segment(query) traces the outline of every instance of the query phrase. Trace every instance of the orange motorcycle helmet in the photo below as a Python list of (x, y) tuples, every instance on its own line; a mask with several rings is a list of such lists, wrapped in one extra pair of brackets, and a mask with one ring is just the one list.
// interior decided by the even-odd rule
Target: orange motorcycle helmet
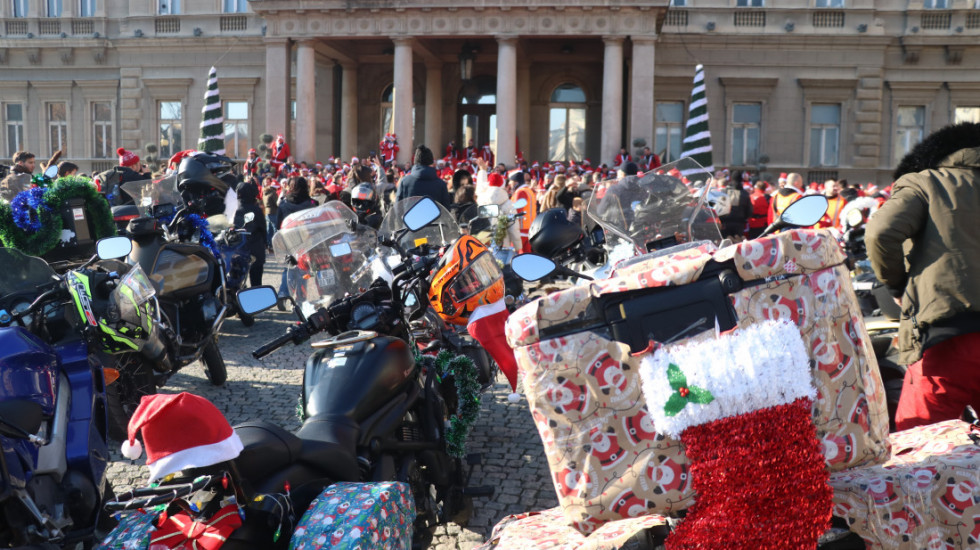
[(503, 298), (505, 290), (502, 271), (495, 259), (486, 246), (473, 236), (466, 235), (457, 240), (443, 256), (435, 269), (428, 295), (430, 304), (443, 320), (450, 324), (465, 325), (470, 314), (479, 306), (493, 303)]

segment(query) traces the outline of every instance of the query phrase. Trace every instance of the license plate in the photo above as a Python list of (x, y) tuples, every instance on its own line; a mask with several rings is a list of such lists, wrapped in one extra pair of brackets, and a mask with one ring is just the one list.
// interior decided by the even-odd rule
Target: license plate
[(330, 287), (336, 285), (336, 276), (332, 270), (323, 270), (317, 272), (317, 280), (320, 287)]
[(867, 290), (869, 291), (873, 289), (874, 283), (872, 282), (853, 282), (853, 286), (855, 290)]

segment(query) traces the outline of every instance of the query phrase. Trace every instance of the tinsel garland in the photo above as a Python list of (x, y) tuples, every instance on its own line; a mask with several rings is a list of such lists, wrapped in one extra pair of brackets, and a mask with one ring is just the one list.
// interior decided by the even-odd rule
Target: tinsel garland
[(435, 370), (442, 379), (452, 376), (456, 388), (458, 400), (458, 409), (450, 420), (450, 424), (446, 431), (447, 453), (454, 457), (462, 459), (465, 455), (465, 445), (472, 426), (479, 414), (480, 406), (480, 387), (473, 359), (463, 355), (455, 356), (451, 352), (443, 350), (435, 358), (430, 355), (416, 356), (417, 361), (427, 368)]
[(692, 484), (698, 496), (688, 514), (666, 541), (666, 550), (689, 550), (711, 548), (747, 548), (763, 550), (815, 549), (819, 537), (830, 525), (833, 494), (811, 417), (811, 400), (802, 398), (790, 403), (687, 428), (681, 436), (689, 459)]
[(498, 217), (493, 237), (493, 242), (496, 247), (502, 247), (507, 234), (507, 230), (510, 222), (509, 217), (505, 214), (500, 214)]
[[(109, 205), (101, 194), (94, 188), (89, 179), (75, 176), (70, 176), (57, 179), (49, 188), (37, 188), (23, 191), (9, 204), (0, 204), (0, 241), (5, 247), (14, 248), (31, 256), (40, 256), (52, 250), (61, 241), (61, 233), (64, 227), (60, 213), (70, 199), (79, 198), (85, 200), (85, 209), (95, 231), (93, 237), (97, 239), (115, 235), (116, 230)], [(17, 219), (23, 223), (27, 219), (36, 220), (36, 224), (30, 223), (31, 228), (36, 225), (37, 229), (33, 232), (19, 226)], [(36, 199), (41, 192), (41, 201)]]
[(188, 214), (184, 219), (192, 224), (195, 230), (199, 232), (199, 243), (210, 250), (215, 257), (220, 257), (220, 252), (218, 249), (212, 233), (210, 230), (208, 221), (196, 214)]

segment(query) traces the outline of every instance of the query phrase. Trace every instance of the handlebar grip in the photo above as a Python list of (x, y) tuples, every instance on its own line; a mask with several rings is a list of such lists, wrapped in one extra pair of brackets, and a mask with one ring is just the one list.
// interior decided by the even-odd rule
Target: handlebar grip
[(294, 340), (294, 331), (291, 327), (287, 332), (258, 348), (252, 354), (254, 358), (261, 359), (277, 349)]

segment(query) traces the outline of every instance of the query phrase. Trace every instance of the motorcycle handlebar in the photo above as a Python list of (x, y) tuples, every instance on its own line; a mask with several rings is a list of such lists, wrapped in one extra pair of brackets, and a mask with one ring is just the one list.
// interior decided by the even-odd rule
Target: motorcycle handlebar
[(290, 342), (297, 344), (305, 340), (308, 336), (307, 332), (302, 325), (296, 325), (291, 327), (282, 335), (254, 350), (252, 354), (255, 359), (260, 359), (268, 355), (279, 348)]

